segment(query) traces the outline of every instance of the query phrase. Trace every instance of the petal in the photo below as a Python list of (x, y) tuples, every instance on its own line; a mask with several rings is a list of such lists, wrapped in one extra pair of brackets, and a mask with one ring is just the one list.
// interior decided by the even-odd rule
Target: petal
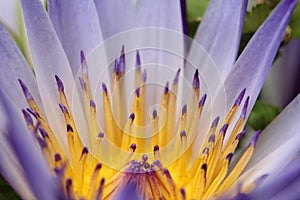
[(2, 104), (2, 102), (0, 102), (0, 156), (1, 160), (0, 165), (0, 173), (12, 187), (22, 198), (27, 199), (33, 199), (34, 197), (29, 185), (27, 182), (26, 178), (19, 162), (13, 150), (10, 145), (9, 141), (8, 140), (6, 127), (7, 123), (7, 118), (6, 114), (5, 109)]
[(297, 156), (300, 149), (300, 136), (299, 132), (300, 126), (299, 122), (300, 114), (300, 95), (298, 95), (280, 114), (262, 133), (259, 139), (255, 150), (253, 156), (248, 165), (244, 173), (239, 180), (247, 180), (247, 182), (252, 181), (261, 176), (265, 174), (270, 174), (279, 172), (287, 166), (287, 164)]
[(102, 42), (102, 34), (100, 29), (100, 25), (98, 19), (98, 15), (93, 0), (84, 1), (78, 0), (74, 1), (70, 1), (50, 0), (48, 3), (48, 12), (55, 30), (62, 44), (67, 56), (73, 71), (74, 76), (78, 71), (80, 64), (80, 51), (83, 50), (87, 55), (94, 47)]
[[(225, 79), (234, 65), (239, 47), (240, 40), (246, 11), (247, 1), (245, 0), (241, 1), (231, 0), (226, 2), (226, 5), (222, 1), (216, 0), (210, 1), (210, 3), (203, 17), (203, 18), (194, 38), (194, 42), (196, 42), (204, 48), (211, 57), (215, 63), (221, 76)], [(189, 55), (197, 67), (203, 68), (202, 61), (203, 63), (203, 58), (197, 55), (197, 49), (192, 45)]]
[[(298, 55), (300, 55), (300, 40), (293, 39), (285, 46), (284, 46), (280, 52), (280, 56), (276, 60), (270, 71), (270, 72), (263, 88), (261, 96), (263, 100), (281, 108), (285, 107), (297, 94), (300, 90), (298, 78), (300, 75), (300, 60)], [(283, 78), (288, 76), (288, 79)]]
[(250, 199), (297, 199), (298, 196), (299, 198), (300, 192), (297, 188), (299, 187), (300, 179), (300, 161), (299, 157), (293, 161), (285, 168), (281, 171), (271, 176), (267, 177), (266, 181), (261, 185), (257, 188), (249, 195)]
[[(64, 83), (65, 92), (70, 104), (75, 99), (79, 99), (78, 93), (75, 87), (72, 71), (62, 46), (56, 34), (49, 18), (44, 8), (39, 0), (22, 0), (21, 2), (28, 38), (32, 59), (36, 75), (38, 86), (48, 122), (56, 135), (64, 151), (67, 152), (67, 140), (65, 126), (63, 116), (59, 108), (59, 94), (56, 86), (55, 75), (58, 75)], [(87, 135), (85, 131), (87, 130), (84, 122), (84, 115), (81, 106), (71, 104), (70, 107), (72, 111), (77, 108), (76, 113), (83, 118), (75, 120), (80, 122), (77, 127), (82, 135)], [(87, 143), (86, 139), (84, 142)]]
[(103, 33), (104, 39), (121, 32), (136, 28), (151, 27), (155, 27), (166, 28), (182, 32), (182, 28), (180, 6), (180, 1), (176, 0), (166, 0), (158, 3), (154, 1), (146, 0), (141, 0), (137, 1), (133, 0), (118, 0), (114, 1), (106, 0), (94, 0), (96, 7), (98, 11), (99, 19)]
[(29, 132), (24, 122), (21, 118), (20, 113), (13, 105), (6, 95), (0, 90), (0, 100), (3, 108), (7, 117), (6, 128), (7, 126), (7, 135), (12, 147), (13, 148), (26, 175), (29, 184), (34, 194), (37, 199), (58, 199), (60, 192), (58, 186), (58, 184), (52, 176), (46, 163), (40, 151), (34, 142), (33, 135), (29, 133)]
[[(20, 11), (18, 8), (18, 1), (16, 0), (13, 0), (9, 1), (0, 1), (0, 21), (7, 26), (9, 30), (18, 35), (19, 35), (20, 31), (19, 20), (18, 16), (19, 18), (18, 12)], [(17, 12), (18, 14), (16, 14)]]
[(276, 8), (263, 24), (257, 31), (244, 50), (237, 61), (233, 69), (225, 81), (227, 108), (229, 108), (234, 100), (239, 95), (237, 94), (245, 88), (247, 89), (246, 95), (249, 95), (251, 98), (248, 109), (251, 110), (264, 82), (281, 41), (283, 34), (288, 23), (292, 12), (297, 2), (296, 0), (283, 0)]
[(23, 80), (27, 85), (38, 104), (41, 105), (41, 101), (39, 95), (36, 81), (32, 71), (18, 48), (9, 34), (0, 23), (0, 69), (1, 67), (0, 74), (0, 80), (1, 86), (16, 105), (20, 108), (28, 107), (28, 105), (25, 98), (21, 98), (24, 96), (21, 88), (18, 83), (18, 79)]

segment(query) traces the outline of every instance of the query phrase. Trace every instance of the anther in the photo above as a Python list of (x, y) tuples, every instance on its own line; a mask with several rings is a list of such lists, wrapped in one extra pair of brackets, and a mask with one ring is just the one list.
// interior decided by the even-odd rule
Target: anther
[(256, 147), (257, 142), (259, 137), (261, 133), (261, 130), (257, 130), (259, 131), (256, 131), (250, 143), (251, 146)]
[(104, 137), (104, 133), (103, 132), (99, 132), (98, 134), (98, 138), (103, 138)]
[(95, 104), (94, 100), (91, 99), (90, 102), (90, 106), (93, 110), (94, 109), (96, 108), (96, 104)]
[(134, 153), (136, 149), (137, 148), (135, 143), (132, 143), (130, 147), (130, 148)]
[(235, 101), (234, 106), (239, 106), (240, 105), (243, 98), (245, 94), (246, 90), (246, 88), (244, 88), (240, 93), (238, 97)]
[(155, 108), (152, 113), (153, 120), (154, 119), (156, 119), (158, 115), (157, 112), (157, 110)]
[(169, 82), (166, 82), (166, 84), (164, 88), (164, 94), (167, 94), (169, 91)]
[(154, 147), (154, 152), (157, 151), (159, 151), (159, 147), (160, 146), (156, 145)]
[(64, 92), (64, 86), (60, 78), (56, 75), (55, 74), (55, 78), (57, 83), (58, 90), (62, 92), (63, 90)]
[(31, 108), (27, 108), (26, 110), (37, 119), (39, 117), (40, 117), (38, 113), (32, 109)]
[(173, 82), (174, 85), (178, 83), (180, 71), (181, 71), (181, 69), (180, 67), (177, 71), (175, 76)]
[(211, 128), (217, 127), (220, 117), (218, 117), (220, 116), (216, 117), (214, 121), (212, 123)]
[(186, 114), (187, 112), (187, 105), (185, 104), (182, 109), (182, 116)]
[(66, 129), (67, 127), (67, 132), (74, 132), (72, 126), (69, 124), (67, 124)]
[(193, 84), (193, 88), (194, 90), (199, 88), (200, 86), (199, 73), (197, 68), (194, 75)]
[(220, 130), (220, 134), (221, 134), (225, 135), (229, 125), (228, 123), (226, 124), (224, 124)]
[(131, 118), (131, 121), (134, 121), (135, 117), (135, 114), (133, 113), (131, 113), (129, 117), (130, 120)]
[(251, 97), (248, 96), (244, 104), (241, 114), (241, 118), (245, 119), (246, 118), (248, 103), (249, 105), (249, 98)]
[(203, 107), (205, 103), (207, 96), (205, 93), (201, 98), (199, 102), (198, 107)]
[(136, 68), (139, 69), (141, 68), (141, 61), (140, 57), (139, 50), (137, 50), (136, 55)]
[(247, 130), (243, 130), (243, 131), (239, 133), (236, 137), (237, 140), (240, 140), (247, 132)]
[(32, 125), (33, 123), (33, 121), (29, 113), (24, 109), (22, 109), (22, 112), (25, 120), (28, 125)]
[(61, 157), (60, 154), (56, 153), (54, 157), (55, 158), (55, 162), (57, 162), (61, 161)]
[(103, 81), (102, 86), (102, 88), (104, 93), (107, 93), (107, 87), (105, 83)]
[(83, 51), (81, 50), (80, 54), (81, 62), (82, 72), (83, 74), (87, 74), (88, 73), (87, 69), (87, 65), (86, 58)]
[(63, 104), (59, 103), (59, 106), (62, 112), (64, 113), (68, 113), (68, 110), (67, 109)]
[(20, 79), (18, 79), (20, 85), (24, 94), (26, 99), (28, 100), (33, 99), (33, 98), (29, 90), (24, 82)]

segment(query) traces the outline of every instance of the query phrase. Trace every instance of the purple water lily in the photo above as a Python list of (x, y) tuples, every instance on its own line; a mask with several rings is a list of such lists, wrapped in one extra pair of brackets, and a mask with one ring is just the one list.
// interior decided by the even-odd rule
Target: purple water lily
[[(278, 180), (273, 177), (286, 168), (297, 155), (300, 147), (299, 122), (300, 101), (299, 96), (263, 131), (257, 131), (241, 156), (234, 154), (240, 140), (246, 133), (243, 128), (266, 77), (279, 46), (297, 0), (283, 0), (257, 31), (237, 60), (236, 58), (247, 5), (247, 1), (231, 0), (227, 2), (212, 0), (209, 5), (194, 39), (187, 53), (187, 39), (184, 35), (180, 1), (168, 0), (157, 2), (146, 0), (111, 1), (107, 0), (70, 1), (48, 0), (48, 14), (38, 0), (21, 0), (22, 8), (33, 66), (32, 70), (4, 27), (0, 24), (0, 79), (1, 83), (0, 124), (0, 172), (23, 199), (122, 199), (126, 196), (135, 199), (214, 199), (222, 198), (257, 197), (264, 188), (272, 196), (274, 192), (267, 181), (288, 181), (289, 173)], [(292, 167), (290, 173), (299, 170)], [(283, 188), (279, 183), (277, 188)]]

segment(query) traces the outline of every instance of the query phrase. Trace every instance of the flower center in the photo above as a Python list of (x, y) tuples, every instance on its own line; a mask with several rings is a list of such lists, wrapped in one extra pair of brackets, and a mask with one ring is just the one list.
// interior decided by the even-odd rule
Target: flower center
[[(122, 193), (128, 185), (133, 185), (138, 195), (145, 199), (207, 199), (225, 194), (239, 177), (252, 155), (260, 132), (256, 133), (251, 142), (232, 170), (229, 170), (229, 164), (240, 140), (247, 131), (242, 131), (245, 121), (249, 97), (244, 99), (245, 89), (240, 94), (224, 118), (216, 117), (213, 121), (200, 148), (195, 139), (200, 134), (199, 126), (201, 122), (207, 96), (206, 94), (200, 96), (200, 83), (198, 70), (195, 71), (189, 102), (183, 106), (178, 120), (176, 120), (176, 100), (180, 71), (178, 70), (171, 85), (167, 82), (164, 88), (160, 105), (161, 110), (153, 109), (150, 118), (150, 128), (146, 129), (146, 98), (147, 94), (146, 71), (142, 72), (140, 53), (137, 52), (134, 84), (136, 88), (129, 117), (126, 117), (125, 92), (125, 55), (123, 47), (120, 59), (116, 59), (112, 81), (111, 91), (114, 95), (110, 96), (110, 91), (106, 84), (102, 84), (102, 97), (103, 110), (99, 110), (103, 116), (103, 129), (99, 125), (99, 116), (93, 99), (89, 82), (87, 63), (82, 51), (81, 56), (82, 75), (79, 79), (82, 91), (82, 96), (90, 137), (89, 151), (81, 142), (74, 118), (65, 95), (63, 81), (55, 75), (59, 96), (59, 106), (65, 122), (69, 153), (65, 154), (55, 136), (63, 133), (54, 133), (23, 81), (19, 81), (30, 108), (22, 110), (29, 129), (33, 134), (53, 173), (60, 181), (62, 192), (70, 199), (108, 199), (115, 198)], [(254, 183), (241, 188), (244, 192), (248, 190)], [(109, 160), (114, 163), (113, 167), (101, 160)], [(171, 151), (162, 153), (169, 144)], [(225, 139), (226, 130), (230, 130), (229, 136)], [(165, 160), (173, 160), (169, 163)], [(245, 103), (241, 106), (243, 99)]]

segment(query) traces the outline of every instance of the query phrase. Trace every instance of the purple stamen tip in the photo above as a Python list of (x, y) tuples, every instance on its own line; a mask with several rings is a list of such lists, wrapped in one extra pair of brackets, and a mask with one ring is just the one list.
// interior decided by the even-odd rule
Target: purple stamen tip
[(119, 73), (119, 64), (117, 60), (118, 59), (115, 59), (114, 66), (114, 71), (115, 73)]
[(207, 164), (205, 162), (201, 167), (202, 170), (206, 171), (207, 169)]
[(68, 113), (67, 109), (63, 104), (59, 103), (59, 106), (62, 112), (64, 113)]
[(37, 112), (30, 108), (27, 108), (26, 110), (37, 119), (39, 116), (39, 114)]
[(244, 104), (241, 114), (241, 118), (245, 119), (246, 118), (248, 103), (249, 105), (249, 98), (251, 97), (248, 96)]
[(95, 104), (94, 100), (91, 99), (90, 102), (90, 107), (94, 109), (96, 108), (96, 104)]
[(87, 147), (84, 147), (82, 151), (82, 152), (81, 156), (88, 153), (88, 151)]
[(165, 168), (164, 170), (164, 174), (169, 178), (171, 178), (171, 175), (168, 169)]
[(228, 123), (226, 124), (224, 124), (220, 130), (220, 134), (221, 134), (225, 135), (229, 125)]
[(144, 83), (145, 82), (147, 78), (147, 75), (146, 70), (145, 68), (142, 75), (142, 79)]
[(132, 151), (134, 152), (135, 151), (137, 147), (135, 143), (132, 143), (130, 147), (130, 149), (134, 150)]
[(193, 87), (194, 89), (198, 89), (200, 86), (199, 74), (198, 69), (195, 71), (193, 82)]
[(68, 191), (72, 185), (72, 179), (70, 178), (69, 177), (66, 181), (66, 187)]
[(220, 117), (218, 117), (220, 116), (216, 117), (214, 121), (212, 123), (211, 128), (217, 127)]
[(98, 134), (98, 138), (103, 138), (104, 137), (104, 133), (103, 132), (99, 132)]
[(209, 138), (208, 142), (210, 142), (214, 143), (215, 141), (215, 134), (211, 134)]
[(259, 131), (256, 131), (250, 143), (251, 146), (256, 147), (257, 142), (259, 137), (261, 133), (261, 130), (257, 130)]
[(87, 74), (87, 65), (86, 58), (83, 51), (81, 49), (80, 56), (81, 60), (82, 72), (83, 74)]
[(186, 199), (186, 193), (184, 188), (180, 188), (180, 192), (182, 197), (182, 199)]
[(237, 140), (240, 140), (247, 132), (247, 130), (243, 130), (243, 131), (239, 133), (236, 137)]
[(152, 116), (154, 120), (155, 119), (156, 119), (158, 115), (157, 112), (157, 110), (153, 110)]
[(48, 136), (47, 132), (43, 129), (42, 128), (38, 128), (39, 132), (40, 132), (42, 137), (44, 138), (48, 137)]
[(100, 185), (104, 185), (105, 179), (106, 178), (102, 178), (100, 184)]
[(136, 55), (136, 68), (139, 69), (140, 69), (141, 65), (141, 61), (140, 57), (139, 50), (137, 50)]
[(136, 96), (139, 98), (140, 96), (140, 88), (138, 86), (135, 91)]
[(169, 91), (169, 82), (166, 82), (166, 84), (164, 88), (164, 94), (167, 94)]
[(82, 90), (86, 90), (86, 84), (84, 80), (83, 81), (82, 77), (79, 77), (79, 80)]
[(125, 47), (123, 44), (122, 48), (121, 53), (119, 60), (119, 70), (120, 74), (124, 74), (125, 72)]
[(100, 170), (102, 168), (102, 164), (100, 163), (98, 163), (95, 168), (95, 172), (96, 170)]
[(56, 75), (55, 74), (56, 83), (57, 81), (57, 86), (59, 91), (63, 91), (64, 90), (64, 86), (60, 78)]
[(135, 118), (135, 114), (133, 113), (131, 113), (129, 117), (133, 122)]
[(177, 71), (173, 81), (173, 84), (177, 84), (179, 79), (179, 76), (181, 69), (180, 67)]
[(24, 109), (22, 109), (22, 112), (25, 120), (27, 124), (33, 124), (33, 121), (29, 113)]
[(107, 93), (107, 87), (105, 83), (103, 82), (102, 84), (102, 88), (105, 93)]
[(159, 146), (157, 145), (154, 146), (154, 151), (159, 151)]
[(240, 93), (234, 104), (234, 106), (239, 106), (240, 105), (243, 98), (245, 94), (246, 90), (246, 88), (244, 88)]
[(148, 159), (148, 156), (145, 154), (142, 155), (142, 159), (145, 163)]
[(207, 96), (205, 93), (201, 98), (199, 102), (198, 107), (200, 107), (204, 106)]
[(24, 82), (20, 79), (18, 79), (20, 85), (25, 96), (27, 100), (32, 99), (33, 99), (33, 98), (29, 90)]
[(73, 132), (73, 129), (71, 125), (69, 124), (67, 124), (66, 128), (67, 126), (67, 132)]
[(182, 115), (185, 115), (187, 112), (187, 105), (185, 104), (182, 109)]
[(229, 162), (230, 163), (233, 156), (233, 153), (229, 153), (226, 157), (226, 158)]
[(56, 153), (55, 156), (55, 162), (61, 161), (61, 157), (60, 154)]
[(180, 137), (186, 137), (187, 136), (185, 130), (182, 130), (180, 134)]

